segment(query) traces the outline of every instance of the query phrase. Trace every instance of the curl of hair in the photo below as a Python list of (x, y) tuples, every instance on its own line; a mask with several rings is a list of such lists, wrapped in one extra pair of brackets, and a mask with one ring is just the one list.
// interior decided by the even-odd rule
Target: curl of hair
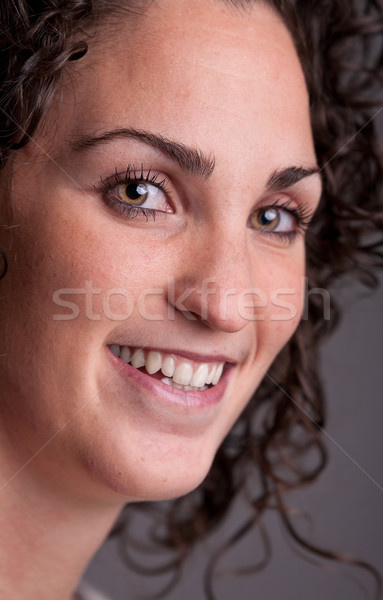
[[(382, 242), (383, 230), (383, 159), (375, 118), (382, 103), (383, 75), (383, 6), (380, 0), (224, 0), (240, 9), (246, 9), (258, 1), (268, 4), (280, 15), (292, 34), (305, 75), (310, 96), (313, 135), (324, 187), (321, 204), (314, 222), (307, 234), (307, 271), (309, 287), (329, 289), (334, 282), (346, 274), (356, 278), (369, 287), (377, 286), (376, 268), (383, 266)], [(174, 558), (158, 572), (173, 568), (177, 571), (195, 543), (215, 529), (226, 515), (239, 493), (245, 489), (251, 472), (258, 471), (261, 487), (257, 495), (247, 494), (252, 515), (228, 544), (228, 548), (258, 522), (264, 510), (271, 506), (278, 508), (287, 529), (298, 544), (327, 558), (337, 558), (334, 554), (315, 548), (300, 538), (291, 525), (282, 493), (313, 481), (326, 464), (326, 451), (320, 432), (325, 423), (325, 407), (318, 366), (318, 344), (338, 323), (339, 309), (333, 304), (330, 321), (324, 318), (322, 306), (315, 295), (308, 296), (309, 320), (303, 320), (292, 338), (276, 359), (251, 401), (218, 451), (208, 476), (198, 489), (183, 498), (147, 508), (154, 516), (152, 540), (159, 548), (174, 550)], [(10, 153), (27, 144), (46, 112), (58, 87), (63, 70), (70, 60), (80, 58), (87, 49), (86, 38), (95, 17), (110, 9), (110, 3), (93, 0), (34, 0), (2, 0), (0, 11), (1, 34), (0, 39), (0, 167), (4, 165)], [(128, 531), (129, 515), (127, 511), (111, 533), (124, 538)], [(207, 597), (214, 598), (210, 575), (222, 551), (212, 559), (206, 582)], [(134, 3), (127, 1), (118, 3), (130, 10)], [(375, 571), (363, 562), (353, 561), (357, 565)], [(315, 463), (306, 457), (317, 456)]]
[(0, 273), (0, 281), (6, 274), (8, 269), (8, 265), (7, 256), (5, 252), (1, 247), (0, 249), (0, 255), (2, 263), (2, 265)]
[(56, 91), (63, 67), (70, 59), (86, 52), (86, 42), (72, 40), (78, 26), (92, 13), (92, 4), (90, 0), (70, 0), (64, 4), (50, 0), (28, 3), (22, 0), (5, 0), (1, 3), (0, 12), (1, 33), (0, 42), (0, 91), (1, 125), (0, 168), (4, 165), (10, 151), (24, 146), (29, 142), (51, 102)]

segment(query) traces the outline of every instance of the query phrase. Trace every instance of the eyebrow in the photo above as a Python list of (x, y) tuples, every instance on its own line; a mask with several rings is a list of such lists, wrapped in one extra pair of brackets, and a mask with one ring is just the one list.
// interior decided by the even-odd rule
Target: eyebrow
[(71, 150), (78, 151), (93, 148), (101, 144), (120, 139), (130, 139), (137, 140), (161, 152), (161, 153), (177, 163), (184, 172), (194, 177), (200, 178), (207, 181), (213, 173), (215, 168), (215, 160), (212, 155), (207, 156), (200, 150), (172, 140), (161, 135), (155, 133), (137, 129), (125, 128), (119, 128), (104, 133), (97, 136), (88, 136), (73, 142), (70, 145)]
[[(173, 140), (156, 133), (139, 129), (129, 128), (118, 128), (93, 136), (89, 136), (70, 142), (70, 149), (75, 152), (91, 149), (103, 144), (120, 139), (129, 139), (136, 140), (153, 148), (177, 163), (184, 172), (190, 175), (208, 181), (215, 169), (216, 162), (212, 153), (208, 156), (198, 149)], [(303, 179), (319, 173), (319, 167), (306, 168), (299, 166), (291, 166), (283, 169), (274, 171), (267, 183), (266, 187), (267, 191), (278, 191), (293, 186)]]
[(320, 171), (319, 167), (315, 166), (307, 168), (291, 166), (281, 170), (274, 171), (267, 183), (267, 191), (277, 191), (291, 187), (301, 181), (302, 179), (316, 175), (320, 176)]

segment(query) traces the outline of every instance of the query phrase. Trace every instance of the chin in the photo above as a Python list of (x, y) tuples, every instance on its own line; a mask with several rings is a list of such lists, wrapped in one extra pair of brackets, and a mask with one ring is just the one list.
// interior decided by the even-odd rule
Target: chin
[(183, 445), (182, 451), (176, 447), (180, 442), (162, 447), (159, 455), (156, 451), (142, 453), (136, 452), (134, 448), (120, 453), (114, 451), (113, 456), (94, 456), (87, 458), (83, 457), (83, 467), (87, 473), (87, 481), (91, 480), (91, 486), (100, 499), (124, 504), (131, 502), (168, 500), (187, 494), (199, 486), (205, 478), (209, 471), (215, 454), (215, 447), (208, 448), (202, 442), (187, 440)]

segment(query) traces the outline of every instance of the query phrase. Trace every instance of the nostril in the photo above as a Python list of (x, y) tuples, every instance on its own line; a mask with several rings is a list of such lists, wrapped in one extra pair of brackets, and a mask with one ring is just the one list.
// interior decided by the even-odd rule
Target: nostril
[(194, 320), (205, 321), (206, 319), (207, 318), (202, 315), (201, 315), (194, 311), (186, 311), (187, 318), (189, 318), (189, 320)]

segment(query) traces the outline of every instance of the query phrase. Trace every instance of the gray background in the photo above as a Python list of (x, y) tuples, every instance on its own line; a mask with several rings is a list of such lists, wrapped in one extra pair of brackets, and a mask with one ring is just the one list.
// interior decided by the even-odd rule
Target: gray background
[[(337, 333), (324, 345), (322, 353), (323, 375), (328, 394), (328, 420), (326, 431), (329, 454), (329, 465), (318, 481), (309, 487), (288, 496), (288, 505), (311, 515), (311, 520), (297, 515), (298, 529), (313, 541), (327, 548), (350, 554), (371, 562), (383, 572), (383, 494), (382, 435), (383, 405), (382, 401), (383, 377), (383, 289), (371, 295), (354, 285), (348, 285), (342, 295), (347, 308), (345, 317)], [(258, 574), (246, 577), (219, 578), (215, 588), (219, 600), (246, 599), (277, 600), (321, 599), (354, 600), (373, 597), (371, 579), (360, 571), (324, 561), (321, 567), (308, 562), (294, 552), (281, 529), (277, 515), (272, 513), (267, 516), (266, 523), (273, 542), (273, 556), (269, 566)], [(158, 589), (158, 581), (147, 578), (143, 580), (128, 570), (119, 560), (114, 542), (107, 542), (95, 557), (85, 575), (86, 579), (115, 600), (131, 600), (139, 594)], [(191, 558), (182, 581), (168, 597), (172, 600), (198, 600), (203, 598), (202, 574), (211, 547), (225, 539), (221, 531), (210, 541), (200, 546)], [(260, 539), (256, 536), (243, 542), (229, 557), (233, 567), (260, 557)], [(241, 507), (237, 507), (229, 522), (233, 525), (241, 516)]]

